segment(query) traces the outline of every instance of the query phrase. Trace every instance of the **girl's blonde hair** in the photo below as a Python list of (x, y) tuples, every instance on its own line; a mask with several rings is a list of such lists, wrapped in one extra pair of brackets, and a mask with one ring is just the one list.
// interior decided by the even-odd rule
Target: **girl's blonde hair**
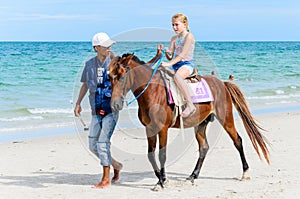
[(186, 28), (189, 33), (190, 29), (189, 28), (187, 16), (181, 13), (178, 13), (174, 15), (173, 14), (172, 19), (178, 19), (187, 26), (186, 27)]

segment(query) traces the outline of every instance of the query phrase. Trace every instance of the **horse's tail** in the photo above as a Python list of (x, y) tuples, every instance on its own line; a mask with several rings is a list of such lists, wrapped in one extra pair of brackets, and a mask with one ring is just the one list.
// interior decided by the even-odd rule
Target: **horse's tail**
[(251, 141), (259, 157), (261, 158), (260, 152), (258, 146), (259, 145), (264, 156), (267, 162), (270, 163), (269, 156), (269, 151), (267, 147), (266, 142), (269, 144), (266, 138), (261, 134), (260, 130), (266, 131), (263, 128), (257, 124), (250, 111), (245, 98), (243, 94), (237, 85), (233, 83), (229, 82), (224, 82), (225, 85), (230, 94), (231, 97), (234, 105), (237, 111), (243, 122), (244, 126)]

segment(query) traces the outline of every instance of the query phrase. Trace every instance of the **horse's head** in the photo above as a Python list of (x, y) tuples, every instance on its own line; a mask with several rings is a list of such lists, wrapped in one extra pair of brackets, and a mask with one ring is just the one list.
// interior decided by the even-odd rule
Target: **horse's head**
[(109, 74), (112, 86), (111, 108), (116, 111), (121, 110), (123, 107), (124, 99), (126, 95), (130, 89), (131, 85), (130, 75), (129, 71), (130, 69), (129, 65), (131, 61), (131, 59), (135, 56), (132, 54), (124, 54), (122, 57), (118, 56), (114, 58), (111, 62), (109, 66)]

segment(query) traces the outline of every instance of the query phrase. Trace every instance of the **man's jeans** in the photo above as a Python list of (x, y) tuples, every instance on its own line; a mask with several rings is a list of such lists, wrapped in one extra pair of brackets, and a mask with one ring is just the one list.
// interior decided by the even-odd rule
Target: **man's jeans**
[(92, 120), (90, 126), (89, 137), (88, 135), (89, 141), (89, 147), (90, 151), (94, 153), (100, 160), (100, 164), (103, 166), (110, 166), (112, 163), (112, 159), (110, 151), (110, 139), (114, 131), (118, 118), (118, 112), (112, 112), (114, 113), (110, 113), (104, 117), (100, 115), (92, 115)]

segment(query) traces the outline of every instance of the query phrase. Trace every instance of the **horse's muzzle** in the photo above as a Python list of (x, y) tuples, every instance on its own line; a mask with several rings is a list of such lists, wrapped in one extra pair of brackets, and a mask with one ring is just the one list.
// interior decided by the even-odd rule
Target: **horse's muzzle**
[(111, 107), (113, 111), (118, 111), (122, 110), (124, 101), (122, 97), (119, 98), (115, 100), (111, 99)]

